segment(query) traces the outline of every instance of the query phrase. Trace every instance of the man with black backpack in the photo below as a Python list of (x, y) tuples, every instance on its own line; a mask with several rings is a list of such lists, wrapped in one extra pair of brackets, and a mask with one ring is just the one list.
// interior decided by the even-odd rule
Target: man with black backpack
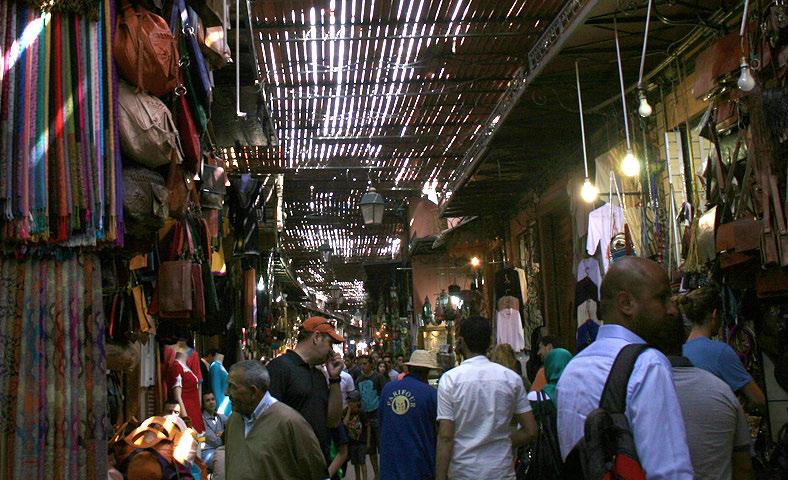
[(656, 349), (671, 341), (678, 312), (672, 301), (668, 278), (657, 262), (635, 257), (626, 257), (613, 264), (602, 282), (601, 312), (605, 323), (600, 329), (596, 341), (577, 355), (566, 367), (557, 386), (559, 442), (562, 456), (565, 460), (565, 478), (675, 479), (691, 480), (693, 476), (684, 422), (672, 378), (671, 366), (667, 358)]

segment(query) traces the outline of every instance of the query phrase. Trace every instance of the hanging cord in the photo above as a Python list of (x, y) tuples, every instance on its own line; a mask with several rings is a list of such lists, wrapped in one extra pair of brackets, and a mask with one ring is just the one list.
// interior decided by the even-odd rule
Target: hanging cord
[(647, 46), (650, 24), (650, 20), (652, 8), (652, 0), (648, 1), (646, 20), (643, 41), (641, 57), (640, 62), (639, 73), (637, 85), (638, 89), (643, 89), (642, 84), (644, 72), (644, 66), (646, 55)]
[(621, 92), (621, 97), (623, 112), (625, 131), (627, 152), (631, 152), (631, 145), (628, 118), (628, 111), (626, 101), (626, 94), (623, 77), (622, 65), (619, 41), (616, 18), (614, 16), (614, 34), (616, 50), (618, 71), (619, 73), (619, 80)]
[(584, 126), (583, 107), (581, 92), (578, 62), (575, 60), (575, 67), (578, 102), (581, 131), (582, 147), (585, 180), (589, 178), (588, 165), (586, 142), (585, 130)]

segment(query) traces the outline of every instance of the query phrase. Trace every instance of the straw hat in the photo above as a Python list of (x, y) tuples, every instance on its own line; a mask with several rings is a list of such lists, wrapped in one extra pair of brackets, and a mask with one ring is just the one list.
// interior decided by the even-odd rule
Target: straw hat
[(414, 367), (420, 367), (434, 369), (439, 369), (437, 362), (435, 353), (425, 350), (415, 350), (411, 355), (410, 360), (404, 364)]

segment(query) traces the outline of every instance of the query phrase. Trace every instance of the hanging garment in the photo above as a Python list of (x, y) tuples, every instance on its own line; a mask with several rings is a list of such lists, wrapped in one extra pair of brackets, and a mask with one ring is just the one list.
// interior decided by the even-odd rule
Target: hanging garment
[[(586, 258), (580, 261), (577, 268), (577, 280), (579, 281), (587, 277), (591, 279), (597, 287), (601, 287), (602, 277), (600, 273), (599, 261), (593, 257), (589, 258)], [(601, 298), (601, 289), (599, 292), (599, 298)]]
[(592, 299), (588, 299), (582, 303), (577, 307), (577, 323), (578, 327), (585, 323), (588, 320), (593, 320), (599, 322), (598, 316), (597, 315), (598, 303)]
[(576, 345), (576, 351), (579, 352), (595, 341), (600, 325), (593, 320), (589, 319), (584, 322), (577, 330)]
[[(191, 419), (193, 427), (196, 431), (200, 433), (204, 431), (204, 424), (202, 419), (201, 402), (199, 397), (198, 376), (184, 363), (176, 360), (170, 363), (167, 369), (167, 382), (168, 392), (171, 396), (173, 388), (177, 387), (181, 387), (181, 397), (186, 410), (186, 415)], [(197, 370), (199, 373), (199, 365)]]
[(496, 301), (504, 296), (515, 296), (519, 301), (521, 306), (524, 305), (519, 275), (514, 268), (505, 268), (496, 273), (495, 286), (495, 291)]
[(146, 335), (148, 341), (144, 342), (141, 342), (140, 361), (140, 387), (147, 388), (155, 385), (156, 377), (156, 343), (154, 335)]
[(228, 380), (228, 373), (224, 366), (219, 361), (213, 361), (210, 366), (210, 376), (211, 378), (210, 389), (214, 394), (218, 413), (229, 416), (232, 412), (230, 400), (226, 395)]
[(514, 269), (517, 273), (519, 278), (521, 292), (522, 306), (524, 307), (528, 300), (528, 286), (526, 278), (526, 273), (524, 269), (515, 267)]
[(603, 268), (603, 272), (606, 272), (609, 266), (610, 258), (610, 253), (609, 249), (610, 241), (614, 235), (623, 232), (624, 226), (624, 213), (622, 208), (617, 205), (606, 204), (601, 207), (596, 209), (589, 214), (588, 233), (586, 248), (588, 254), (593, 256), (599, 247), (602, 260)]
[(588, 276), (576, 283), (575, 294), (575, 309), (587, 300), (599, 301), (599, 291), (597, 286)]
[(496, 344), (510, 344), (515, 352), (522, 350), (525, 346), (524, 337), (524, 331), (521, 318), (519, 311), (515, 309), (507, 308), (497, 312), (496, 317)]

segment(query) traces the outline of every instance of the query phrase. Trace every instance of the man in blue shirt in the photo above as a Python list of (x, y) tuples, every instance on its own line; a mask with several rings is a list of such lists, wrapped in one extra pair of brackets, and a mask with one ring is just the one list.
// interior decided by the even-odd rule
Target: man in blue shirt
[(380, 480), (430, 480), (435, 478), (437, 398), (437, 390), (426, 383), (430, 369), (439, 369), (434, 353), (423, 350), (415, 350), (407, 364), (409, 372), (402, 380), (387, 383), (382, 391), (379, 411), (381, 440), (380, 447)]
[[(596, 340), (576, 356), (566, 367), (557, 385), (559, 443), (562, 457), (566, 459), (583, 436), (585, 419), (592, 410), (598, 408), (604, 386), (616, 356), (626, 345), (648, 343), (659, 348), (674, 342), (675, 333), (682, 323), (672, 299), (668, 278), (657, 262), (635, 257), (625, 257), (612, 265), (602, 283), (601, 313), (605, 324), (600, 327)], [(671, 365), (666, 357), (656, 349), (648, 349), (638, 357), (628, 383), (625, 414), (634, 438), (638, 458), (649, 480), (675, 479), (680, 480), (693, 480), (693, 472), (682, 413), (673, 382)]]

